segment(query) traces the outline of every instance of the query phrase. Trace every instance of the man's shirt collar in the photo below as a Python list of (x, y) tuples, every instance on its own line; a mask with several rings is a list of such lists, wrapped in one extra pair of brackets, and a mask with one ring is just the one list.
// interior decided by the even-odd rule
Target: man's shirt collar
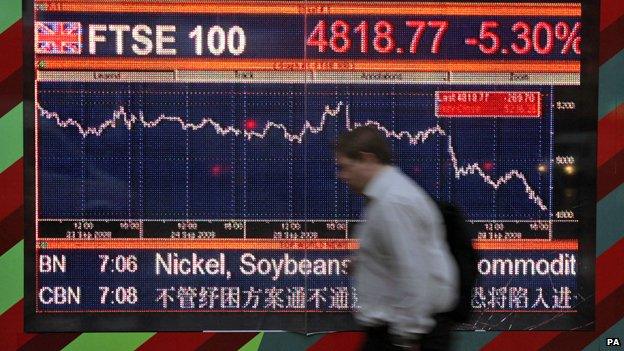
[(363, 194), (369, 199), (374, 199), (379, 197), (383, 194), (393, 181), (395, 175), (397, 171), (394, 166), (384, 166), (374, 178), (370, 180), (368, 184), (364, 187)]

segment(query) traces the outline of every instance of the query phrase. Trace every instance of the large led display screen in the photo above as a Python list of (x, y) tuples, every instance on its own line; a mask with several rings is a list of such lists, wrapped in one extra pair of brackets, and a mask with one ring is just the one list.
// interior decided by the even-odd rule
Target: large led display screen
[(339, 134), (363, 125), (375, 126), (391, 144), (395, 164), (437, 200), (457, 204), (467, 219), (478, 259), (479, 277), (471, 298), (473, 318), (457, 327), (466, 330), (531, 330), (593, 329), (593, 276), (595, 220), (596, 12), (593, 2), (390, 2), (226, 1), (36, 0), (26, 6), (26, 98), (25, 115), (26, 175), (26, 328), (33, 331), (136, 330), (287, 330), (305, 332), (356, 329), (350, 313), (358, 307), (358, 295), (347, 269), (358, 246), (357, 231), (364, 199), (355, 195), (340, 181), (332, 145)]

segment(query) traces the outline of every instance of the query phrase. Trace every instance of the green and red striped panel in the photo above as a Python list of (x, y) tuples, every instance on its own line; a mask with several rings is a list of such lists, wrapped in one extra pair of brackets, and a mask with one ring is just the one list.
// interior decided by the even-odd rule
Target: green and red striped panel
[[(136, 350), (243, 350), (247, 351), (264, 350), (276, 351), (285, 350), (356, 350), (363, 337), (358, 333), (339, 333), (306, 337), (291, 333), (81, 333), (25, 334), (23, 330), (23, 197), (22, 193), (23, 173), (22, 72), (22, 29), (20, 0), (2, 0), (0, 4), (0, 349), (41, 350)], [(598, 149), (598, 186), (596, 289), (596, 330), (592, 332), (513, 332), (457, 333), (463, 350), (599, 350), (607, 337), (618, 336), (624, 338), (624, 234), (624, 0), (601, 0), (601, 14)]]

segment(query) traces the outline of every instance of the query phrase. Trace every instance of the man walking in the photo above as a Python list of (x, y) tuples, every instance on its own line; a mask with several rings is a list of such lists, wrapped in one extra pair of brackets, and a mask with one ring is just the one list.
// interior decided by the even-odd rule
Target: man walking
[(365, 196), (367, 203), (363, 213), (364, 222), (358, 226), (357, 233), (361, 247), (354, 261), (354, 279), (360, 307), (355, 317), (366, 329), (366, 339), (362, 350), (402, 350), (420, 347), (421, 350), (444, 350), (449, 348), (451, 321), (442, 314), (453, 309), (458, 296), (458, 269), (446, 242), (442, 217), (435, 203), (415, 182), (396, 167), (392, 166), (390, 149), (385, 139), (375, 127), (365, 125), (340, 136), (336, 144), (337, 163), (340, 168), (339, 176), (354, 191)]

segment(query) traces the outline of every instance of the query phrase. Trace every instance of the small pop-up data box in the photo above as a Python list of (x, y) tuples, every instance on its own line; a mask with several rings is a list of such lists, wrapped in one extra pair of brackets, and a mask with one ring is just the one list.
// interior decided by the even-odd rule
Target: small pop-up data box
[(541, 117), (541, 92), (514, 91), (435, 91), (435, 116), (441, 118), (537, 118)]

